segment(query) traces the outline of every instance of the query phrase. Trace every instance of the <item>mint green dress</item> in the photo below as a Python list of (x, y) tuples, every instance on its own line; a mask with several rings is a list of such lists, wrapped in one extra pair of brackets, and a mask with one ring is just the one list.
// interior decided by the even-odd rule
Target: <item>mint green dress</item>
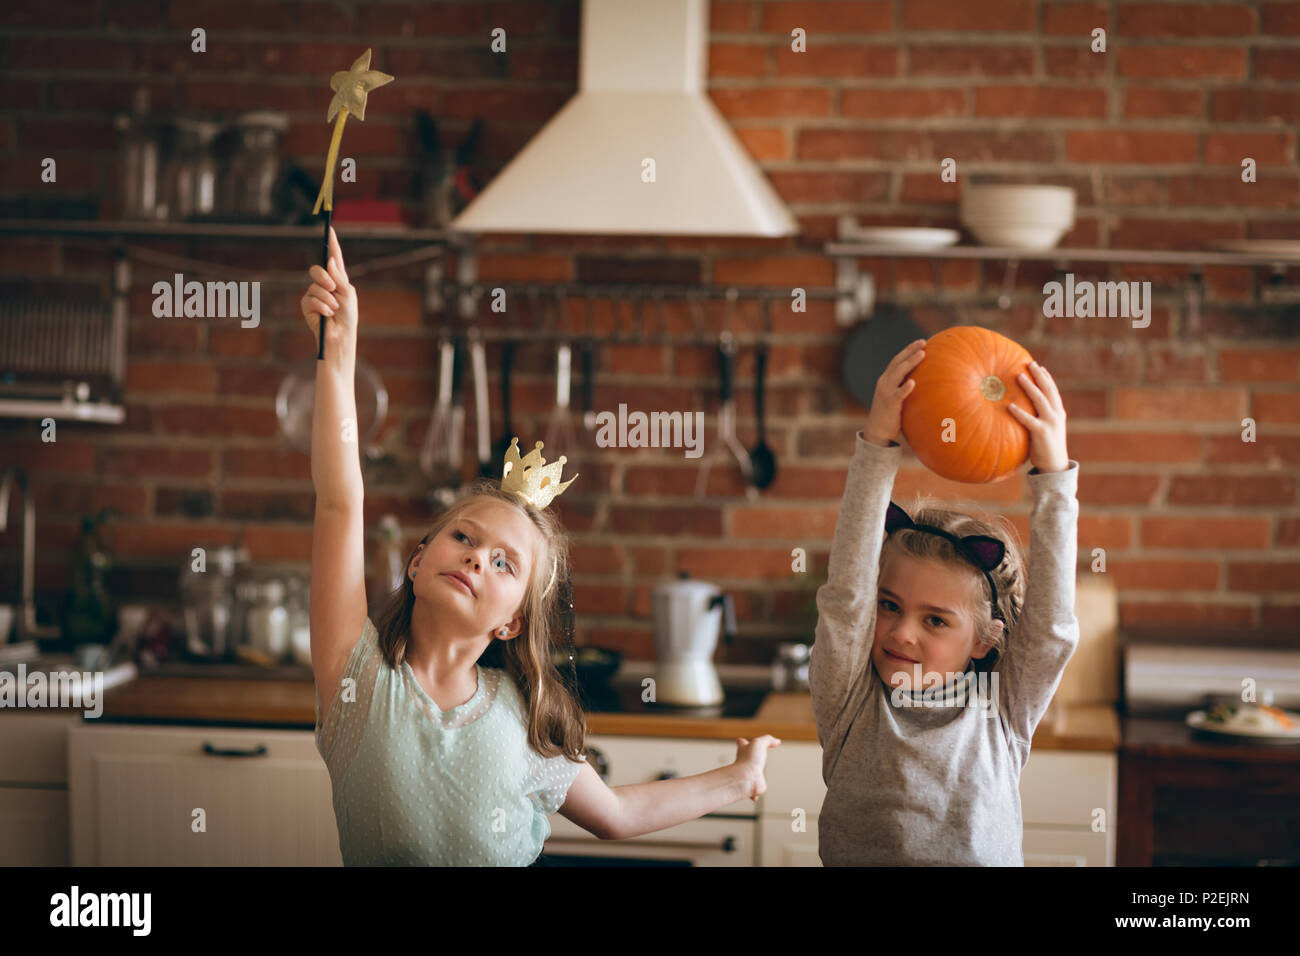
[(550, 832), (548, 817), (562, 806), (581, 765), (562, 756), (543, 758), (528, 744), (526, 702), (507, 671), (477, 665), (478, 685), (472, 699), (443, 713), (419, 684), (409, 664), (393, 669), (384, 660), (372, 620), (367, 619), (323, 720), (320, 695), (316, 694), (316, 745), (329, 770), (343, 865), (527, 866), (538, 857)]

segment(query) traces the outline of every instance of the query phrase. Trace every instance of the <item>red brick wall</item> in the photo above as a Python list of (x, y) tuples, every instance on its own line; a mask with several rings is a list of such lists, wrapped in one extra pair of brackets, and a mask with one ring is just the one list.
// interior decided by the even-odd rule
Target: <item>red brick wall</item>
[[(960, 178), (990, 173), (1075, 186), (1080, 216), (1065, 245), (1194, 248), (1219, 237), (1299, 237), (1300, 5), (1292, 3), (1056, 2), (1032, 0), (713, 2), (709, 93), (800, 220), (801, 236), (789, 242), (498, 237), (484, 244), (483, 278), (588, 281), (634, 278), (765, 285), (779, 292), (833, 284), (835, 263), (821, 251), (841, 213), (876, 223), (954, 225), (960, 186), (939, 181), (939, 160), (957, 158)], [(1244, 269), (1207, 269), (1209, 301), (1195, 324), (1180, 293), (1184, 270), (1118, 265), (1111, 277), (1154, 281), (1161, 296), (1150, 326), (1043, 318), (1041, 288), (1051, 264), (1022, 264), (1011, 310), (993, 308), (1004, 266), (953, 261), (940, 270), (948, 306), (934, 306), (931, 263), (864, 261), (885, 296), (910, 301), (927, 332), (960, 323), (982, 323), (1019, 339), (1060, 382), (1070, 420), (1070, 455), (1080, 461), (1080, 555), (1105, 548), (1126, 623), (1293, 627), (1300, 618), (1300, 311), (1258, 302), (1262, 277)], [(0, 112), (0, 187), (4, 199), (96, 199), (101, 215), (114, 215), (115, 113), (129, 109), (132, 88), (143, 81), (160, 111), (228, 114), (255, 107), (289, 112), (288, 152), (316, 171), (328, 142), (325, 78), (370, 44), (376, 65), (399, 80), (371, 98), (364, 129), (349, 128), (348, 151), (359, 157), (359, 183), (338, 186), (338, 196), (412, 196), (418, 147), (409, 113), (427, 107), (456, 134), (486, 116), (485, 170), (498, 169), (576, 89), (578, 3), (108, 2), (11, 0), (0, 29), (6, 99)], [(123, 561), (177, 566), (193, 545), (243, 540), (257, 560), (308, 560), (312, 498), (308, 457), (281, 450), (272, 399), (287, 366), (315, 354), (295, 307), (305, 283), (264, 287), (262, 327), (151, 317), (149, 285), (169, 270), (137, 266), (130, 333), (129, 419), (124, 428), (60, 424), (57, 445), (42, 445), (35, 422), (4, 422), (3, 464), (21, 462), (35, 476), (42, 589), (61, 587), (80, 514), (107, 505), (123, 512), (115, 544)], [(778, 484), (755, 505), (737, 496), (738, 479), (716, 467), (709, 505), (691, 497), (697, 465), (676, 452), (609, 450), (581, 463), (582, 478), (558, 505), (573, 535), (581, 638), (650, 654), (649, 587), (680, 568), (734, 590), (745, 640), (726, 652), (733, 660), (766, 659), (766, 642), (799, 633), (798, 610), (806, 601), (789, 571), (790, 549), (803, 545), (823, 571), (853, 436), (866, 415), (838, 385), (841, 331), (824, 301), (802, 316), (776, 310), (768, 428), (781, 465)], [(358, 282), (363, 310), (360, 355), (377, 367), (392, 395), (388, 446), (409, 461), (422, 440), (435, 394), (434, 330), (421, 318), (417, 268)], [(639, 345), (604, 348), (598, 408), (705, 409), (713, 426), (712, 352)], [(108, 258), (96, 245), (25, 238), (0, 242), (3, 281), (107, 279)], [(898, 496), (922, 489), (1010, 515), (1027, 539), (1028, 501), (1023, 474), (988, 488), (939, 481), (909, 457), (896, 480)], [(151, 241), (150, 247), (252, 268), (306, 269), (316, 247)], [(553, 392), (551, 351), (535, 346), (520, 353), (515, 384), (516, 429), (540, 436)], [(367, 528), (392, 509), (416, 538), (432, 516), (412, 485), (367, 483)], [(738, 431), (752, 445), (752, 352), (741, 351)], [(7, 593), (17, 594), (16, 523), (1, 537)], [(509, 55), (486, 53), (492, 26), (508, 30)], [(38, 183), (41, 157), (58, 157), (59, 183)], [(1090, 53), (1087, 35), (1098, 25), (1108, 30), (1108, 53)], [(208, 54), (189, 53), (188, 30), (208, 30)], [(1239, 182), (1241, 157), (1259, 161), (1259, 182)], [(789, 52), (792, 28), (808, 31), (808, 53)], [(1244, 416), (1258, 421), (1258, 443), (1239, 440)], [(757, 312), (745, 302), (739, 316), (753, 330)]]

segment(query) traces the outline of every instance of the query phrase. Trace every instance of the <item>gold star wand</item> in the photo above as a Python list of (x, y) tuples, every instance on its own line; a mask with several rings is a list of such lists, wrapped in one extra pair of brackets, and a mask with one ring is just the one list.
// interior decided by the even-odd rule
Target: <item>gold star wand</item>
[[(336, 120), (327, 156), (324, 178), (313, 211), (315, 215), (324, 209), (324, 234), (321, 267), (327, 268), (333, 192), (334, 171), (344, 126), (349, 113), (355, 114), (359, 122), (364, 120), (368, 92), (394, 80), (393, 76), (370, 69), (371, 49), (367, 49), (352, 65), (349, 70), (335, 72), (331, 78), (329, 87), (336, 92), (329, 105), (326, 121)], [(325, 324), (328, 318), (322, 314), (319, 325), (318, 361), (324, 359)]]

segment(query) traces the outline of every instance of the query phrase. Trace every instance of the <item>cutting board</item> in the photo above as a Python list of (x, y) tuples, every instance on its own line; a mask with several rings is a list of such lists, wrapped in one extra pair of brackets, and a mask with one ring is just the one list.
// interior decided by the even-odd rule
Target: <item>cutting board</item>
[(1075, 610), (1080, 629), (1079, 645), (1067, 665), (1053, 700), (1052, 707), (1058, 714), (1063, 706), (1087, 704), (1116, 705), (1119, 694), (1118, 597), (1113, 579), (1106, 573), (1094, 573), (1085, 570), (1077, 576)]

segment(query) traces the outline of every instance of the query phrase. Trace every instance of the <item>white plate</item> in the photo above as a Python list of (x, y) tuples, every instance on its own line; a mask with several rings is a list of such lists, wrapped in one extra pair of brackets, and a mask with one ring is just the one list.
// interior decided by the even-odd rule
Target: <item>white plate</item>
[(1300, 259), (1300, 240), (1270, 239), (1244, 239), (1242, 240), (1218, 240), (1213, 243), (1213, 247), (1219, 250), (1261, 256), (1276, 256), (1282, 259)]
[(1243, 727), (1231, 728), (1219, 723), (1206, 721), (1207, 711), (1197, 710), (1188, 714), (1184, 722), (1193, 729), (1233, 737), (1261, 738), (1279, 742), (1300, 743), (1300, 722), (1289, 730), (1276, 731), (1264, 729)]
[(854, 228), (851, 237), (852, 241), (878, 245), (922, 249), (936, 249), (953, 245), (960, 239), (960, 234), (957, 230), (934, 228), (895, 227)]

